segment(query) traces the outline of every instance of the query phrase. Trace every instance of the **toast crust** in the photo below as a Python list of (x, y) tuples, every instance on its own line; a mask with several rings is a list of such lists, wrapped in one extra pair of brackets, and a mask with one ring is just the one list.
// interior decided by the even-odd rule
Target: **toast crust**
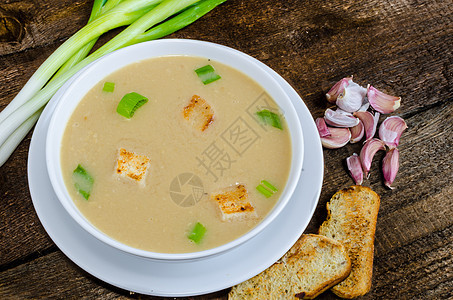
[(380, 197), (368, 187), (358, 186), (352, 186), (339, 191), (333, 195), (329, 203), (327, 203), (327, 219), (321, 226), (319, 230), (319, 234), (335, 239), (344, 244), (352, 263), (352, 269), (350, 274), (345, 280), (334, 286), (331, 290), (339, 297), (351, 299), (365, 294), (371, 289), (374, 252), (374, 242), (377, 219), (380, 203)]
[(248, 199), (248, 193), (246, 188), (243, 184), (239, 184), (224, 189), (216, 193), (211, 194), (212, 201), (216, 202), (220, 210), (221, 215), (223, 221), (227, 221), (241, 219), (246, 217), (251, 218), (257, 217), (255, 209)]
[(188, 105), (183, 108), (183, 115), (186, 120), (190, 121), (192, 125), (196, 128), (201, 131), (205, 131), (212, 123), (214, 119), (214, 113), (210, 105), (203, 99), (197, 95), (193, 95)]
[(276, 263), (266, 270), (254, 277), (232, 288), (229, 297), (230, 300), (245, 299), (312, 299), (339, 282), (348, 276), (351, 269), (351, 264), (345, 248), (341, 243), (332, 239), (323, 236), (310, 234), (304, 234), (286, 254)]
[(117, 162), (115, 172), (119, 177), (128, 178), (144, 186), (145, 179), (149, 165), (150, 159), (144, 155), (140, 155), (122, 148), (119, 148), (118, 153)]

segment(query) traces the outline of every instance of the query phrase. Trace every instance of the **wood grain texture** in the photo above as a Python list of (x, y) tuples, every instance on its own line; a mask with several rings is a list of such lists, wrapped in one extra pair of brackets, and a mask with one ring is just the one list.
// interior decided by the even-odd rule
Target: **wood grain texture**
[[(364, 1), (229, 0), (201, 19), (169, 37), (198, 39), (215, 42), (238, 49), (266, 63), (284, 77), (301, 95), (314, 118), (322, 116), (328, 105), (324, 95), (333, 84), (342, 77), (353, 75), (358, 83), (365, 85), (369, 83), (382, 90), (402, 97), (402, 105), (394, 114), (406, 119), (409, 128), (402, 135), (400, 145), (400, 169), (392, 191), (384, 188), (380, 171), (383, 152), (375, 155), (370, 176), (364, 183), (381, 195), (381, 203), (376, 234), (373, 286), (371, 292), (360, 299), (453, 299), (453, 178), (451, 174), (453, 149), (453, 1), (387, 1), (368, 0)], [(0, 170), (0, 299), (50, 298), (162, 299), (130, 293), (104, 283), (81, 270), (60, 252), (47, 235), (36, 216), (29, 193), (26, 174), (30, 134)], [(86, 23), (93, 1), (16, 0), (0, 2), (0, 110), (4, 108), (43, 61), (65, 40)], [(325, 170), (322, 192), (314, 215), (305, 233), (315, 233), (326, 216), (325, 204), (336, 191), (353, 183), (345, 170), (344, 159), (361, 148), (356, 143), (336, 150), (324, 150)], [(187, 299), (228, 299), (226, 291)], [(318, 299), (337, 299), (332, 293), (326, 292)], [(110, 33), (101, 39), (101, 44), (114, 34)]]

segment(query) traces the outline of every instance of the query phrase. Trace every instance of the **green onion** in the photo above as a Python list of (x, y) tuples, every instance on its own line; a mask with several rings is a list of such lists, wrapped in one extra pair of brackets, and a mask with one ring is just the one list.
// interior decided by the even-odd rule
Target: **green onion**
[(147, 103), (148, 99), (145, 97), (137, 93), (133, 92), (132, 92), (123, 96), (117, 107), (117, 112), (121, 115), (125, 117), (130, 119), (134, 114), (137, 109), (146, 103)]
[(41, 108), (31, 116), (16, 129), (6, 140), (0, 147), (0, 166), (4, 164), (11, 155), (15, 149), (28, 133), (35, 124), (40, 116), (44, 108)]
[(108, 92), (113, 92), (115, 87), (115, 83), (109, 82), (105, 82), (103, 87), (103, 91)]
[(204, 236), (207, 230), (201, 223), (197, 222), (190, 233), (189, 232), (188, 238), (193, 241), (198, 245)]
[(261, 185), (258, 185), (256, 188), (259, 192), (268, 198), (272, 196), (272, 192), (271, 192)]
[(261, 120), (266, 124), (282, 130), (283, 129), (281, 121), (279, 116), (276, 114), (266, 109), (264, 110), (262, 110), (256, 113), (260, 119)]
[(260, 185), (257, 186), (256, 189), (267, 198), (271, 197), (274, 193), (278, 191), (278, 189), (272, 185), (272, 184), (265, 180), (262, 180)]
[(81, 194), (87, 201), (90, 196), (94, 180), (93, 179), (89, 173), (79, 164), (75, 170), (73, 172), (73, 176), (72, 176), (74, 183), (74, 185), (79, 194)]
[(195, 70), (199, 78), (200, 78), (204, 85), (206, 85), (215, 81), (221, 78), (222, 77), (217, 74), (216, 74), (214, 69), (211, 65), (208, 65), (204, 66)]
[(268, 188), (273, 192), (277, 192), (278, 191), (277, 188), (275, 188), (272, 184), (265, 180), (262, 180), (261, 183), (262, 184), (266, 186)]
[[(45, 106), (50, 99), (63, 84), (76, 73), (87, 65), (101, 57), (118, 49), (137, 43), (157, 39), (176, 31), (190, 24), (226, 0), (103, 0), (95, 0), (89, 23), (64, 43), (42, 64), (8, 106), (0, 112), (0, 166), (5, 162), (23, 138), (22, 130), (31, 128), (30, 124), (22, 126), (24, 122), (36, 123), (35, 113)], [(130, 25), (111, 40), (84, 59), (82, 58), (88, 54), (98, 37), (109, 30), (126, 25)]]

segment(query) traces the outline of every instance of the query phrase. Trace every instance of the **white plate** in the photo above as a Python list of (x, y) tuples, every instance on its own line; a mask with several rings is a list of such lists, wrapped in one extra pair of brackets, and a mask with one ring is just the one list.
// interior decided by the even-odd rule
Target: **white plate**
[(323, 175), (323, 161), (321, 143), (312, 116), (295, 90), (281, 77), (269, 68), (265, 67), (281, 84), (290, 97), (296, 109), (302, 125), (305, 147), (302, 173), (294, 195), (280, 215), (264, 230), (246, 243), (225, 253), (197, 261), (163, 262), (131, 255), (111, 247), (98, 240), (85, 231), (71, 218), (57, 199), (47, 175), (45, 159), (45, 141), (47, 130), (52, 113), (64, 87), (55, 95), (46, 107), (35, 128), (30, 147), (28, 163), (28, 175), (30, 192), (37, 215), (48, 234), (61, 251), (80, 267), (92, 275), (112, 285), (131, 291), (144, 294), (160, 296), (187, 296), (204, 294), (224, 289), (249, 279), (267, 268), (282, 256), (295, 242), (306, 228), (316, 207), (321, 190)]

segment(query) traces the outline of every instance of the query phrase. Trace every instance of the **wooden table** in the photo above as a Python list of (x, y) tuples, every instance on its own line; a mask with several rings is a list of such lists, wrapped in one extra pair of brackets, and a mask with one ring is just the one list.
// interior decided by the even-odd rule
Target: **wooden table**
[[(380, 165), (383, 153), (378, 153), (373, 162), (371, 177), (363, 183), (381, 195), (381, 203), (376, 234), (373, 285), (371, 291), (362, 299), (444, 299), (453, 297), (453, 176), (451, 172), (453, 152), (453, 1), (320, 1), (286, 1), (230, 0), (192, 25), (170, 36), (174, 38), (189, 38), (215, 42), (238, 49), (264, 62), (283, 76), (301, 95), (314, 118), (321, 116), (328, 105), (324, 95), (336, 80), (353, 74), (356, 81), (363, 85), (371, 83), (377, 88), (402, 97), (401, 107), (394, 114), (404, 118), (409, 127), (402, 136), (400, 146), (400, 169), (392, 191), (383, 187)], [(34, 210), (28, 188), (27, 175), (27, 156), (31, 135), (30, 133), (0, 170), (0, 299), (46, 298), (145, 298), (102, 282), (75, 265), (59, 250), (45, 232)], [(68, 0), (5, 0), (0, 3), (0, 109), (4, 108), (43, 61), (65, 40), (86, 23), (92, 4), (91, 0), (72, 1)], [(335, 191), (353, 184), (344, 167), (344, 159), (361, 148), (355, 144), (336, 150), (324, 150), (325, 177), (317, 209), (305, 233), (315, 233), (326, 216), (326, 203)], [(212, 294), (189, 299), (226, 299), (228, 289)], [(319, 299), (336, 298), (331, 292), (325, 292)]]

